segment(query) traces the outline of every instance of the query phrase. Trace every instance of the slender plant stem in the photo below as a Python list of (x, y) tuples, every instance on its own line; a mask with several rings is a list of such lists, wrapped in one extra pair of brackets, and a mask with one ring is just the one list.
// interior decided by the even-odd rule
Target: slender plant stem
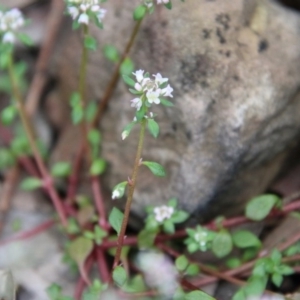
[[(83, 25), (83, 35), (82, 52), (80, 65), (79, 76), (78, 90), (80, 97), (80, 101), (82, 110), (85, 111), (86, 105), (87, 105), (86, 94), (86, 82), (87, 72), (88, 54), (88, 50), (86, 46), (85, 45), (85, 39), (88, 35), (89, 34), (89, 30), (87, 25)], [(85, 118), (85, 117), (81, 120), (81, 124), (83, 143), (85, 149), (86, 151), (88, 146), (87, 135), (87, 124)]]
[(106, 212), (104, 204), (104, 200), (102, 196), (102, 190), (101, 185), (99, 181), (97, 176), (91, 176), (91, 180), (92, 188), (94, 196), (95, 204), (99, 214), (99, 220), (98, 222), (100, 227), (104, 229), (105, 230), (109, 230), (110, 228), (110, 226), (107, 220)]
[(141, 122), (141, 126), (138, 145), (132, 175), (131, 181), (129, 184), (127, 201), (126, 202), (125, 210), (121, 228), (117, 243), (118, 243), (115, 257), (113, 267), (114, 269), (118, 264), (120, 259), (121, 253), (121, 251), (123, 244), (124, 237), (128, 222), (134, 191), (136, 184), (137, 177), (138, 171), (140, 164), (141, 155), (143, 146), (144, 137), (146, 125), (146, 121), (144, 118)]
[(97, 110), (96, 114), (92, 122), (92, 126), (96, 126), (102, 116), (105, 109), (117, 84), (120, 74), (120, 68), (125, 59), (128, 55), (133, 45), (140, 28), (143, 19), (142, 19), (137, 22), (136, 23), (134, 27), (125, 49), (122, 55), (120, 60), (116, 66), (114, 72), (102, 98)]
[(17, 79), (14, 72), (14, 66), (12, 54), (10, 52), (8, 62), (8, 70), (9, 76), (12, 86), (12, 91), (21, 120), (24, 129), (30, 145), (32, 151), (38, 167), (44, 181), (44, 186), (48, 191), (58, 214), (61, 222), (63, 226), (67, 226), (67, 221), (63, 206), (59, 197), (56, 191), (53, 186), (53, 182), (51, 177), (43, 161), (36, 143), (34, 131), (27, 114), (17, 82)]

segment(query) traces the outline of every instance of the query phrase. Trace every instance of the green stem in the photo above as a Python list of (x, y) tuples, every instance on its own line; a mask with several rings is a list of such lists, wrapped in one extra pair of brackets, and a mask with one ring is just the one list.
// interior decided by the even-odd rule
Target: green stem
[(114, 72), (108, 85), (103, 96), (99, 105), (95, 116), (91, 124), (95, 127), (98, 123), (101, 118), (106, 107), (115, 89), (118, 82), (118, 80), (120, 76), (120, 68), (122, 64), (129, 54), (130, 51), (133, 45), (139, 31), (143, 19), (140, 19), (135, 25), (128, 41), (125, 48), (124, 52), (123, 52), (120, 60), (115, 68)]
[(141, 126), (138, 145), (136, 155), (133, 169), (131, 181), (129, 184), (128, 194), (125, 208), (124, 217), (123, 219), (121, 228), (117, 243), (118, 243), (115, 257), (113, 267), (114, 268), (117, 266), (120, 260), (121, 252), (123, 244), (125, 233), (127, 226), (133, 198), (134, 191), (136, 184), (137, 177), (138, 171), (140, 164), (141, 155), (142, 151), (145, 132), (146, 124), (146, 119), (141, 120)]
[(79, 82), (79, 91), (78, 91), (80, 95), (81, 105), (83, 109), (84, 110), (86, 106), (86, 94), (85, 96), (86, 90), (86, 78), (87, 70), (88, 54), (88, 50), (85, 46), (84, 39), (88, 36), (89, 32), (88, 27), (89, 26), (85, 25), (83, 27), (83, 40), (82, 51), (80, 67)]
[(44, 186), (48, 191), (55, 207), (59, 215), (61, 223), (65, 226), (67, 226), (66, 216), (61, 202), (57, 193), (53, 186), (51, 177), (43, 161), (36, 143), (35, 134), (31, 123), (26, 111), (22, 98), (22, 96), (17, 83), (17, 79), (14, 72), (14, 64), (12, 54), (10, 52), (8, 62), (8, 70), (10, 81), (12, 85), (12, 92), (15, 103), (24, 129), (30, 145), (32, 151), (38, 167), (44, 181)]

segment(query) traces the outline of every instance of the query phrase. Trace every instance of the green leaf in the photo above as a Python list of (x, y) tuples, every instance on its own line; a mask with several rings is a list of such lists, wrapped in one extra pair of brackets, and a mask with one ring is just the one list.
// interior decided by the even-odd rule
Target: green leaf
[(261, 246), (261, 242), (260, 241), (252, 232), (245, 230), (241, 230), (237, 231), (232, 234), (233, 243), (234, 243), (236, 247), (240, 248), (255, 247), (259, 247)]
[(163, 5), (170, 10), (172, 9), (172, 4), (171, 0), (165, 4)]
[(194, 300), (198, 299), (205, 300), (216, 300), (216, 299), (205, 293), (201, 291), (200, 291), (196, 290), (198, 291), (193, 291), (186, 294), (184, 300)]
[(189, 263), (189, 262), (186, 256), (184, 255), (180, 255), (175, 261), (175, 265), (177, 269), (179, 272), (183, 272), (187, 267)]
[(115, 62), (115, 63), (119, 61), (120, 58), (119, 55), (117, 48), (111, 45), (105, 45), (103, 49), (103, 51), (105, 58), (109, 60), (110, 61)]
[(95, 129), (91, 129), (90, 131), (89, 129), (88, 135), (88, 139), (89, 143), (93, 146), (99, 146), (101, 142), (101, 135), (99, 131), (100, 130)]
[(84, 112), (80, 104), (78, 105), (73, 107), (72, 110), (71, 115), (73, 123), (74, 124), (79, 124), (82, 120), (84, 116)]
[(94, 227), (95, 241), (97, 245), (100, 245), (102, 243), (102, 239), (107, 236), (107, 232), (101, 228), (97, 225)]
[(250, 297), (262, 295), (266, 287), (267, 279), (268, 278), (262, 277), (252, 276), (248, 282), (244, 289), (246, 296)]
[(177, 204), (177, 199), (173, 197), (174, 198), (169, 199), (168, 204), (168, 206), (175, 208), (176, 208)]
[(83, 233), (84, 237), (88, 238), (89, 239), (94, 240), (95, 236), (93, 232), (89, 231), (84, 231)]
[(275, 265), (279, 265), (281, 262), (282, 256), (281, 252), (277, 249), (273, 249), (273, 250), (270, 257), (273, 262)]
[(226, 260), (226, 264), (228, 268), (233, 269), (239, 267), (242, 263), (242, 262), (239, 258), (233, 257), (235, 258), (230, 258)]
[(193, 242), (189, 243), (188, 242), (187, 248), (189, 253), (193, 253), (199, 250), (199, 247), (197, 243)]
[(136, 21), (142, 19), (145, 15), (147, 11), (147, 8), (143, 5), (138, 5), (140, 6), (136, 7), (133, 13), (133, 17), (135, 21), (136, 19)]
[(279, 270), (280, 274), (285, 275), (290, 275), (294, 273), (293, 267), (292, 269), (290, 266), (283, 264), (284, 265), (280, 265), (278, 269), (278, 272)]
[(181, 210), (180, 211), (176, 211), (172, 214), (171, 219), (172, 222), (175, 223), (181, 223), (187, 220), (189, 216), (190, 215), (186, 212)]
[(11, 144), (11, 149), (15, 156), (20, 157), (18, 156), (23, 156), (30, 153), (31, 151), (31, 149), (28, 141), (26, 136), (24, 135), (21, 136), (21, 135), (14, 138)]
[(71, 242), (68, 249), (69, 254), (72, 259), (80, 266), (82, 266), (86, 259), (89, 255), (91, 252), (93, 248), (93, 242), (89, 239), (85, 237), (81, 236), (71, 241)]
[(246, 300), (246, 297), (244, 293), (244, 289), (242, 288), (238, 290), (234, 295), (232, 299), (233, 300)]
[(199, 266), (197, 264), (193, 263), (191, 264), (187, 267), (187, 268), (185, 272), (186, 275), (191, 276), (195, 276), (199, 274), (200, 270)]
[(280, 287), (282, 283), (283, 279), (283, 276), (282, 275), (278, 273), (274, 273), (274, 275), (273, 273), (271, 279), (275, 286)]
[(137, 110), (135, 115), (137, 119), (137, 121), (141, 121), (144, 117), (147, 111), (147, 107), (144, 106), (146, 105), (142, 105), (141, 109), (139, 110)]
[(166, 174), (164, 168), (159, 164), (155, 162), (145, 161), (143, 161), (142, 164), (148, 167), (150, 170), (155, 176), (162, 177), (166, 176)]
[(93, 50), (93, 51), (97, 50), (97, 43), (95, 39), (94, 38), (90, 36), (86, 36), (84, 39), (84, 45), (86, 49)]
[(85, 112), (85, 117), (88, 122), (91, 122), (94, 118), (97, 112), (97, 103), (95, 101), (91, 101), (86, 107)]
[(56, 300), (60, 297), (62, 288), (57, 284), (53, 284), (47, 288), (46, 291), (51, 300)]
[(259, 221), (264, 219), (270, 212), (276, 203), (280, 201), (280, 199), (278, 196), (271, 194), (266, 194), (254, 198), (247, 204), (246, 209), (246, 216), (250, 219), (255, 221)]
[(143, 93), (143, 91), (138, 91), (134, 89), (130, 88), (129, 89), (129, 90), (132, 94), (137, 95), (142, 95)]
[(169, 218), (167, 221), (166, 219), (163, 223), (163, 229), (165, 233), (172, 234), (175, 232), (175, 227), (173, 223)]
[(131, 59), (129, 58), (125, 58), (120, 67), (120, 74), (128, 75), (132, 74), (132, 73), (134, 69), (134, 65)]
[(126, 272), (124, 268), (120, 266), (117, 266), (113, 271), (113, 272), (112, 276), (115, 283), (119, 286), (123, 286), (127, 280), (127, 276)]
[(160, 98), (160, 103), (165, 106), (167, 107), (171, 107), (175, 105), (174, 104), (168, 100), (164, 99), (165, 98)]
[(134, 86), (136, 82), (131, 78), (127, 75), (122, 75), (122, 77), (125, 83), (130, 86), (134, 87)]
[(81, 101), (80, 100), (81, 98), (79, 93), (77, 92), (73, 92), (70, 98), (70, 106), (73, 107), (74, 107), (79, 105)]
[(232, 239), (228, 231), (221, 231), (219, 232), (218, 232), (214, 239), (212, 243), (212, 250), (215, 255), (219, 258), (225, 257), (227, 255), (231, 252), (232, 248)]
[(21, 41), (23, 43), (27, 46), (33, 46), (34, 44), (31, 38), (27, 35), (23, 33), (18, 33), (17, 37), (18, 35), (18, 37)]
[(125, 140), (129, 135), (132, 129), (136, 123), (134, 122), (130, 122), (132, 123), (127, 124), (123, 130), (122, 133), (122, 140)]
[(125, 192), (125, 189), (128, 183), (128, 181), (124, 181), (118, 184), (113, 188), (112, 199), (115, 200), (113, 199), (118, 199), (122, 198)]
[(15, 119), (15, 116), (16, 118), (18, 112), (17, 111), (16, 107), (14, 105), (10, 105), (3, 109), (1, 113), (1, 118), (2, 124), (6, 126), (11, 124)]
[(43, 183), (39, 178), (31, 177), (29, 177), (25, 179), (21, 182), (21, 189), (29, 191), (32, 190), (42, 187)]
[(66, 177), (70, 175), (71, 173), (71, 167), (70, 163), (66, 162), (59, 162), (54, 165), (53, 166), (51, 170), (51, 174), (55, 177)]
[(114, 207), (113, 208), (109, 216), (109, 222), (112, 227), (117, 233), (119, 235), (121, 229), (122, 223), (124, 216), (124, 215), (118, 208)]
[(90, 170), (90, 174), (96, 176), (103, 174), (104, 170), (105, 172), (106, 165), (106, 161), (104, 159), (100, 158), (93, 161)]
[(0, 169), (5, 169), (14, 165), (16, 160), (14, 156), (9, 149), (4, 148), (0, 148)]
[(140, 231), (138, 235), (138, 245), (139, 249), (150, 248), (154, 245), (154, 242), (157, 234), (158, 232), (158, 228), (157, 230), (151, 231), (145, 229), (141, 231)]
[(152, 119), (148, 119), (147, 122), (147, 126), (150, 133), (154, 138), (158, 138), (157, 137), (159, 133), (159, 126), (157, 122)]
[(68, 218), (68, 222), (66, 230), (68, 234), (76, 234), (80, 233), (80, 228), (77, 222), (74, 218)]

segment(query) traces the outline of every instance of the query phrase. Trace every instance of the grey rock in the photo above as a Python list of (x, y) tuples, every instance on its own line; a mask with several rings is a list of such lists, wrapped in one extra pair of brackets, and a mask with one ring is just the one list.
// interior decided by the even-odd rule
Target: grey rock
[[(143, 69), (153, 73), (161, 72), (164, 77), (169, 77), (174, 90), (174, 108), (155, 107), (153, 111), (158, 114), (157, 120), (161, 126), (161, 132), (157, 141), (147, 135), (143, 156), (144, 160), (153, 160), (165, 165), (168, 175), (165, 179), (156, 179), (146, 170), (141, 170), (132, 210), (142, 216), (145, 204), (160, 205), (173, 196), (178, 198), (181, 207), (193, 213), (196, 219), (201, 220), (219, 214), (230, 215), (240, 210), (249, 198), (264, 191), (277, 174), (299, 134), (300, 120), (300, 18), (299, 14), (271, 0), (227, 0), (219, 1), (191, 0), (186, 2), (173, 1), (173, 9), (169, 11), (163, 7), (159, 7), (156, 13), (146, 18), (131, 55), (137, 69)], [(123, 83), (119, 83), (101, 125), (103, 136), (103, 155), (110, 165), (104, 180), (110, 188), (130, 175), (135, 154), (137, 131), (126, 140), (121, 142), (122, 128), (133, 119), (134, 112), (129, 103), (132, 96)], [(52, 69), (60, 79), (59, 91), (65, 100), (65, 109), (71, 93), (76, 87), (80, 49), (80, 34), (72, 32), (66, 24)], [(108, 13), (103, 31), (92, 30), (92, 34), (96, 34), (100, 48), (105, 44), (112, 44), (122, 51), (134, 24), (131, 17), (133, 9), (139, 1), (120, 1), (105, 3)], [(115, 66), (105, 60), (98, 51), (90, 59), (88, 85), (89, 98), (100, 99)], [(71, 134), (71, 127), (63, 132), (54, 156), (53, 160), (72, 159), (80, 141), (80, 131)], [(65, 136), (71, 137), (66, 141)]]

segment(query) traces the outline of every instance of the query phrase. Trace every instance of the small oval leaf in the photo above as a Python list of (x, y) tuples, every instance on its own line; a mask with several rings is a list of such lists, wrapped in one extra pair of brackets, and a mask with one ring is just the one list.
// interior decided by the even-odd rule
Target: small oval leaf
[(149, 131), (154, 138), (158, 138), (157, 137), (159, 133), (159, 127), (158, 123), (154, 120), (152, 119), (148, 119), (147, 126)]
[(159, 164), (155, 162), (145, 161), (143, 161), (142, 164), (148, 167), (150, 170), (155, 176), (162, 177), (166, 176), (166, 173), (163, 167)]
[(123, 286), (127, 280), (127, 276), (126, 272), (124, 268), (120, 266), (117, 266), (113, 271), (113, 272), (112, 276), (115, 283), (119, 286)]
[(115, 229), (118, 235), (119, 235), (121, 228), (124, 215), (120, 210), (115, 207), (114, 206), (109, 216), (109, 222), (111, 226)]
[(266, 194), (254, 198), (247, 204), (246, 209), (246, 216), (250, 219), (255, 221), (259, 221), (264, 219), (270, 212), (275, 205), (277, 203), (281, 200), (280, 199), (277, 195), (270, 194)]
[(261, 246), (261, 242), (260, 241), (252, 232), (245, 230), (241, 230), (234, 232), (232, 235), (233, 241), (236, 247), (240, 248), (255, 247), (259, 247)]
[(214, 239), (212, 243), (212, 250), (215, 255), (219, 258), (225, 257), (227, 255), (231, 252), (232, 248), (232, 239), (230, 235), (227, 231), (222, 231), (218, 232)]

